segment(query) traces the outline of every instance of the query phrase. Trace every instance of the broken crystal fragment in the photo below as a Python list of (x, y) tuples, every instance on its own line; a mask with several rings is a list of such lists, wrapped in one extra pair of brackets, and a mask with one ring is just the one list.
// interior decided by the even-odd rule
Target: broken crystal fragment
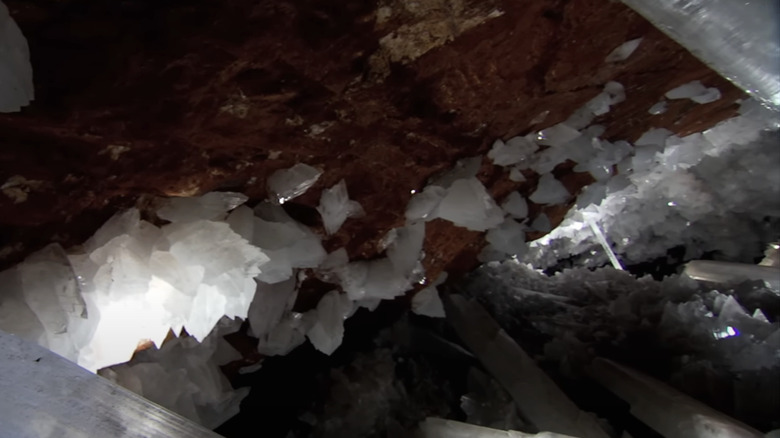
[(604, 91), (609, 97), (609, 104), (614, 105), (622, 102), (626, 100), (625, 87), (620, 83), (615, 81), (611, 81), (606, 83), (604, 87)]
[(718, 100), (722, 97), (720, 91), (716, 88), (711, 87), (706, 89), (703, 93), (696, 96), (689, 98), (693, 101), (700, 104), (704, 104), (713, 102)]
[(436, 175), (430, 179), (428, 185), (439, 186), (446, 189), (450, 187), (455, 180), (472, 178), (476, 176), (482, 164), (482, 156), (475, 156), (458, 160), (453, 168), (442, 172)]
[(665, 145), (666, 139), (674, 133), (666, 129), (662, 128), (655, 128), (649, 130), (640, 136), (640, 138), (636, 140), (635, 145), (638, 146), (648, 146), (650, 145), (661, 146)]
[(667, 101), (663, 100), (660, 101), (653, 105), (648, 109), (648, 113), (652, 115), (659, 115), (664, 113), (667, 111), (668, 105)]
[(446, 316), (444, 310), (443, 304), (439, 296), (437, 287), (445, 282), (447, 277), (447, 272), (442, 272), (433, 284), (417, 292), (412, 298), (412, 302), (411, 304), (413, 312), (420, 315), (438, 318), (442, 318)]
[(665, 95), (666, 98), (671, 100), (678, 99), (690, 99), (694, 97), (703, 95), (707, 93), (707, 89), (699, 80), (694, 80), (668, 91)]
[(353, 308), (353, 303), (345, 294), (341, 294), (336, 291), (331, 291), (324, 295), (318, 304), (316, 310), (316, 320), (313, 326), (308, 330), (307, 335), (313, 346), (318, 350), (328, 355), (332, 354), (341, 344), (344, 332), (344, 319), (349, 315)]
[(0, 88), (0, 113), (19, 111), (23, 106), (27, 106), (34, 98), (33, 74), (30, 62), (30, 55), (27, 41), (14, 20), (9, 14), (8, 8), (0, 1), (0, 34), (4, 36), (0, 41)]
[(507, 255), (520, 257), (525, 254), (527, 247), (525, 236), (526, 227), (513, 219), (507, 218), (502, 224), (497, 227), (490, 229), (487, 233), (486, 240), (494, 250), (500, 251)]
[(598, 183), (591, 184), (585, 187), (577, 198), (576, 203), (577, 208), (581, 209), (593, 204), (598, 206), (606, 197), (606, 184), (603, 182), (596, 182)]
[(537, 204), (562, 204), (567, 201), (570, 195), (567, 189), (551, 174), (548, 173), (541, 176), (538, 183), (537, 188), (529, 198), (533, 202)]
[(536, 231), (543, 232), (548, 232), (552, 230), (551, 222), (549, 218), (545, 213), (540, 213), (537, 217), (531, 224), (531, 228)]
[(552, 172), (558, 164), (562, 163), (568, 159), (571, 153), (570, 147), (549, 147), (541, 151), (536, 154), (533, 161), (530, 166), (531, 169), (540, 174)]
[(275, 326), (269, 333), (259, 338), (257, 349), (259, 353), (269, 356), (280, 355), (285, 355), (289, 353), (304, 342), (306, 338), (306, 333), (314, 323), (315, 315), (316, 310), (305, 314), (294, 312), (287, 313), (280, 323)]
[(447, 193), (447, 190), (442, 187), (434, 185), (426, 186), (423, 191), (412, 196), (407, 206), (405, 214), (407, 220), (412, 221), (423, 219), (426, 220), (431, 220), (437, 217), (436, 212), (441, 201)]
[(281, 207), (266, 203), (262, 203), (255, 208), (256, 214), (261, 217), (255, 219), (254, 235), (252, 243), (266, 251), (271, 260), (257, 279), (269, 283), (275, 283), (289, 278), (292, 274), (292, 268), (314, 268), (320, 265), (327, 255), (318, 236), (306, 227), (296, 222), (287, 215)]
[(37, 316), (25, 301), (24, 292), (17, 267), (0, 272), (0, 283), (3, 289), (0, 295), (0, 330), (15, 334), (21, 338), (31, 342), (37, 343), (45, 347), (47, 346), (47, 333)]
[(525, 219), (528, 215), (528, 205), (526, 200), (517, 192), (511, 192), (506, 198), (502, 204), (502, 207), (505, 212), (516, 219)]
[(296, 282), (295, 278), (291, 278), (285, 281), (274, 284), (269, 284), (261, 282), (257, 282), (257, 289), (248, 311), (248, 320), (252, 336), (259, 338), (267, 334), (280, 323), (286, 313), (291, 310), (297, 296), (296, 286)]
[(277, 204), (282, 204), (304, 193), (318, 180), (322, 173), (321, 171), (311, 166), (301, 163), (299, 163), (288, 169), (276, 170), (268, 179), (267, 183), (269, 192), (272, 194), (272, 201)]
[(625, 42), (611, 51), (609, 55), (605, 58), (605, 62), (612, 63), (624, 61), (630, 57), (638, 47), (642, 40), (642, 38), (637, 38)]
[(507, 166), (519, 163), (526, 159), (537, 149), (537, 145), (524, 137), (517, 136), (504, 143), (501, 139), (495, 141), (492, 148), (487, 156), (492, 160), (495, 165), (503, 166)]
[(317, 209), (323, 219), (324, 228), (328, 234), (334, 234), (349, 217), (358, 217), (364, 214), (362, 206), (357, 202), (349, 199), (345, 181), (342, 179), (335, 185), (329, 189), (323, 190)]
[(484, 231), (497, 225), (503, 221), (503, 213), (478, 179), (472, 177), (468, 179), (461, 179), (453, 182), (446, 195), (438, 207), (438, 217), (452, 222), (456, 225), (477, 231)]
[(164, 203), (157, 211), (157, 216), (161, 219), (167, 220), (171, 222), (177, 222), (201, 220), (219, 220), (224, 219), (228, 212), (243, 204), (249, 198), (245, 195), (240, 193), (226, 192), (210, 192), (198, 197), (167, 198)]
[(417, 222), (403, 227), (394, 229), (390, 231), (391, 237), (387, 247), (387, 255), (397, 272), (406, 274), (410, 274), (414, 269), (422, 251), (425, 234), (425, 222)]
[(509, 174), (509, 178), (511, 181), (518, 182), (523, 182), (527, 180), (521, 170), (517, 167), (512, 167)]
[(539, 132), (538, 139), (539, 144), (553, 146), (562, 146), (581, 135), (578, 130), (571, 127), (564, 122), (545, 129)]
[(249, 242), (253, 242), (254, 218), (254, 214), (251, 208), (242, 205), (233, 210), (229, 215), (226, 221), (233, 231)]

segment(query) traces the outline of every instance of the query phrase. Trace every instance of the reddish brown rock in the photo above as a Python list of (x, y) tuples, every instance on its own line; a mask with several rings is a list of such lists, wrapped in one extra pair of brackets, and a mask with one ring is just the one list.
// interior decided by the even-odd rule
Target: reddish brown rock
[[(0, 262), (7, 266), (52, 239), (71, 245), (82, 241), (113, 212), (156, 195), (186, 196), (217, 189), (239, 190), (258, 200), (265, 197), (264, 180), (273, 171), (301, 161), (325, 170), (320, 182), (291, 207), (296, 217), (319, 228), (319, 218), (314, 211), (321, 189), (345, 178), (351, 195), (365, 207), (366, 217), (348, 220), (340, 232), (325, 243), (330, 250), (345, 246), (353, 259), (376, 256), (378, 239), (391, 228), (401, 225), (410, 190), (422, 188), (430, 175), (452, 165), (456, 159), (486, 152), (493, 141), (558, 123), (598, 92), (608, 80), (624, 83), (628, 99), (601, 118), (608, 138), (634, 140), (650, 127), (664, 127), (681, 134), (699, 131), (731, 115), (741, 93), (621, 3), (600, 0), (542, 1), (528, 0), (383, 2), (247, 1), (134, 2), (5, 0), (29, 41), (35, 70), (36, 100), (19, 114), (0, 115), (0, 184), (17, 175), (25, 178), (25, 201), (0, 195)], [(442, 269), (459, 272), (473, 268), (483, 237), (438, 220), (428, 224), (425, 247), (428, 278), (435, 278)], [(650, 117), (646, 111), (669, 89), (694, 79), (721, 89), (723, 99), (707, 105), (675, 100), (664, 115)], [(535, 176), (518, 186), (486, 161), (479, 176), (499, 199), (516, 188), (527, 195), (535, 188)], [(624, 63), (604, 64), (606, 55), (625, 40), (644, 37), (637, 51)], [(591, 179), (572, 173), (569, 163), (555, 170), (573, 194)], [(556, 224), (567, 209), (530, 206), (533, 215), (544, 210)]]

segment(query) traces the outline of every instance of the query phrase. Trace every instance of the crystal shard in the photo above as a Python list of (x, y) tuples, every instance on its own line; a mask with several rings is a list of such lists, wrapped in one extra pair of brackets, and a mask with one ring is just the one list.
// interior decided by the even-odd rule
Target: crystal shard
[(278, 170), (269, 177), (267, 183), (269, 192), (273, 195), (272, 199), (274, 203), (282, 204), (306, 192), (321, 176), (322, 172), (315, 168), (302, 163), (299, 163), (288, 169)]
[(307, 336), (316, 349), (328, 355), (332, 354), (341, 344), (344, 332), (344, 321), (353, 308), (353, 304), (346, 295), (340, 294), (336, 291), (331, 291), (322, 297), (316, 308), (316, 312), (317, 320), (307, 333)]
[(537, 188), (529, 198), (533, 202), (539, 204), (562, 204), (567, 201), (570, 196), (568, 191), (553, 175), (548, 173), (541, 176)]
[(495, 141), (488, 155), (495, 165), (503, 166), (507, 166), (519, 163), (525, 160), (537, 149), (537, 145), (524, 137), (514, 137), (505, 143), (500, 139)]
[(364, 214), (362, 207), (358, 202), (349, 199), (345, 181), (342, 179), (335, 185), (329, 189), (323, 190), (320, 200), (318, 211), (322, 217), (325, 229), (328, 234), (334, 234), (349, 217), (358, 217)]
[(0, 1), (0, 35), (4, 35), (0, 42), (0, 90), (0, 113), (19, 111), (23, 106), (27, 106), (34, 98), (33, 74), (27, 41), (14, 20), (9, 14), (8, 8)]
[(448, 274), (444, 271), (432, 285), (421, 290), (414, 294), (411, 305), (413, 312), (419, 315), (427, 316), (437, 318), (442, 318), (446, 316), (444, 310), (443, 304), (439, 296), (437, 286), (445, 282)]
[(528, 205), (526, 200), (517, 192), (511, 192), (506, 198), (502, 204), (502, 207), (505, 212), (516, 219), (525, 219), (528, 215)]
[(523, 256), (527, 249), (525, 235), (526, 227), (512, 219), (508, 217), (503, 223), (487, 232), (486, 240), (492, 248), (505, 254), (511, 256)]
[(456, 180), (450, 188), (438, 208), (438, 217), (452, 222), (456, 225), (477, 231), (484, 231), (500, 224), (503, 220), (503, 212), (488, 193), (480, 181), (475, 178)]
[(428, 185), (433, 185), (445, 188), (449, 188), (454, 181), (458, 180), (471, 178), (476, 176), (482, 164), (482, 156), (475, 156), (458, 160), (453, 168), (440, 173), (431, 178)]
[(580, 132), (565, 123), (560, 123), (558, 124), (540, 131), (538, 138), (540, 144), (554, 146), (562, 146), (572, 140), (580, 136)]
[(210, 192), (202, 196), (196, 197), (168, 198), (164, 201), (164, 205), (157, 210), (157, 216), (161, 219), (167, 220), (171, 222), (177, 222), (201, 220), (219, 220), (224, 219), (228, 212), (234, 209), (247, 201), (248, 197), (240, 193), (226, 192)]
[(610, 63), (620, 62), (624, 61), (630, 57), (638, 47), (643, 39), (638, 37), (637, 39), (633, 39), (626, 42), (617, 47), (606, 57), (605, 62)]
[(428, 185), (422, 192), (414, 194), (408, 203), (405, 215), (408, 221), (413, 221), (421, 219), (430, 220), (435, 218), (437, 209), (442, 200), (448, 192), (445, 188), (435, 185)]
[(295, 278), (291, 278), (285, 281), (274, 284), (269, 284), (261, 282), (257, 282), (257, 289), (253, 300), (249, 308), (248, 315), (248, 319), (252, 336), (259, 338), (271, 332), (282, 320), (286, 312), (291, 310), (297, 296), (296, 286), (296, 282)]

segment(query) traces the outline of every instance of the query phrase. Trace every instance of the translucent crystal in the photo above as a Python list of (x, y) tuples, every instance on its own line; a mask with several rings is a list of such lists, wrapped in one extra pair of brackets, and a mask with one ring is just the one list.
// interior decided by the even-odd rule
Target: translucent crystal
[(509, 178), (511, 181), (518, 182), (524, 182), (526, 179), (522, 172), (519, 168), (515, 167), (512, 167), (509, 174)]
[(254, 214), (252, 209), (242, 205), (233, 210), (228, 216), (226, 221), (233, 231), (249, 242), (253, 241), (254, 219)]
[(307, 333), (307, 336), (316, 349), (328, 355), (332, 354), (341, 344), (344, 332), (344, 321), (353, 308), (353, 303), (345, 294), (341, 294), (336, 291), (331, 291), (324, 295), (318, 304), (316, 310), (317, 320)]
[(389, 232), (390, 236), (387, 247), (387, 255), (395, 269), (398, 273), (411, 274), (421, 256), (425, 234), (425, 222), (417, 222), (403, 227), (394, 229)]
[(531, 224), (531, 229), (536, 231), (543, 232), (548, 232), (552, 230), (551, 222), (549, 218), (545, 213), (540, 213), (534, 220)]
[(666, 112), (668, 108), (668, 104), (666, 100), (662, 100), (653, 105), (648, 109), (648, 113), (652, 115), (658, 115), (662, 114)]
[(702, 104), (710, 103), (719, 100), (721, 97), (721, 92), (716, 88), (707, 88), (707, 90), (701, 94), (693, 97), (692, 96), (691, 100), (697, 103)]
[(562, 146), (580, 135), (580, 132), (565, 123), (560, 123), (558, 124), (540, 131), (538, 137), (539, 144), (554, 146)]
[(672, 132), (663, 128), (654, 128), (644, 133), (635, 143), (636, 146), (645, 146), (650, 145), (663, 146), (665, 143), (667, 138), (672, 135)]
[(624, 61), (630, 57), (638, 47), (642, 40), (642, 38), (638, 38), (631, 40), (627, 41), (614, 49), (610, 53), (606, 58), (604, 62), (611, 63), (620, 62)]
[(500, 251), (509, 256), (520, 256), (524, 255), (527, 249), (525, 235), (526, 231), (526, 227), (513, 219), (508, 218), (499, 226), (488, 231), (486, 235), (486, 240), (495, 250)]
[(349, 199), (345, 181), (342, 179), (335, 185), (329, 189), (323, 190), (320, 200), (320, 204), (317, 209), (323, 219), (324, 228), (328, 234), (334, 234), (349, 217), (358, 217), (364, 214), (362, 207), (358, 202)]
[(23, 106), (27, 106), (34, 98), (34, 91), (32, 70), (28, 45), (26, 40), (16, 23), (10, 15), (6, 6), (0, 1), (0, 34), (4, 35), (0, 43), (0, 52), (2, 56), (0, 60), (0, 113), (19, 111)]
[(507, 166), (519, 163), (528, 158), (538, 147), (535, 143), (523, 137), (514, 137), (505, 143), (500, 139), (495, 141), (491, 150), (488, 155), (495, 165)]
[(446, 316), (444, 310), (443, 304), (439, 296), (437, 287), (445, 282), (447, 277), (447, 273), (443, 272), (432, 285), (421, 290), (414, 294), (412, 298), (412, 311), (417, 314), (437, 318), (442, 318)]
[(481, 183), (477, 178), (461, 179), (453, 182), (447, 194), (438, 207), (438, 217), (452, 222), (456, 225), (477, 231), (484, 231), (497, 225), (503, 221), (503, 213)]
[(198, 197), (169, 198), (164, 201), (164, 205), (157, 210), (157, 216), (162, 219), (173, 222), (177, 222), (201, 220), (219, 220), (224, 219), (227, 213), (245, 202), (249, 198), (241, 193), (225, 192), (211, 192)]
[(277, 170), (269, 177), (267, 183), (269, 192), (273, 195), (271, 199), (275, 203), (282, 204), (306, 192), (318, 180), (322, 173), (320, 170), (302, 163), (299, 163), (288, 169)]
[(279, 324), (286, 313), (291, 310), (297, 296), (296, 281), (293, 277), (285, 281), (274, 284), (270, 284), (258, 282), (256, 291), (248, 312), (248, 319), (252, 336), (259, 338), (269, 333), (275, 327)]
[(548, 173), (541, 176), (538, 183), (537, 188), (529, 198), (533, 202), (539, 204), (561, 204), (567, 201), (570, 196), (568, 191), (553, 175)]
[(705, 94), (708, 90), (698, 79), (669, 90), (665, 95), (665, 97), (672, 100), (677, 99), (688, 99)]
[(482, 156), (475, 156), (458, 160), (453, 168), (442, 172), (431, 178), (428, 185), (432, 185), (442, 187), (446, 189), (450, 187), (456, 180), (473, 178), (477, 175), (482, 163)]
[(442, 187), (434, 185), (426, 186), (423, 191), (412, 196), (407, 206), (405, 214), (407, 220), (412, 221), (423, 219), (430, 220), (435, 218), (437, 209), (442, 200), (448, 191)]
[(505, 212), (516, 219), (525, 219), (528, 215), (528, 208), (527, 201), (517, 192), (512, 192), (507, 196), (502, 204), (502, 207)]

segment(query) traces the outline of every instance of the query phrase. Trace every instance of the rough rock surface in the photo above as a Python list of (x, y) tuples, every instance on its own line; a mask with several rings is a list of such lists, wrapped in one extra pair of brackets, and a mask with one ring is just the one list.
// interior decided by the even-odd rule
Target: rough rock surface
[[(274, 171), (302, 161), (325, 172), (312, 189), (285, 207), (300, 221), (322, 227), (315, 209), (322, 189), (345, 179), (351, 197), (362, 205), (367, 215), (349, 221), (324, 243), (329, 251), (345, 245), (351, 258), (371, 258), (380, 251), (378, 241), (390, 228), (401, 226), (411, 190), (421, 190), (427, 178), (464, 157), (487, 153), (493, 141), (553, 125), (600, 92), (608, 80), (623, 83), (628, 98), (595, 122), (608, 126), (604, 138), (634, 140), (651, 127), (663, 127), (681, 135), (699, 131), (731, 115), (742, 93), (622, 4), (600, 0), (491, 0), (351, 1), (341, 2), (232, 0), (175, 2), (6, 0), (7, 5), (29, 42), (35, 75), (36, 101), (20, 113), (0, 116), (0, 185), (12, 179), (16, 196), (0, 195), (0, 265), (9, 265), (53, 239), (67, 245), (82, 241), (119, 207), (144, 204), (150, 195), (189, 196), (220, 188), (243, 192), (255, 201), (266, 197), (265, 179)], [(435, 279), (442, 270), (457, 272), (473, 268), (482, 240), (479, 233), (457, 228), (447, 221), (430, 221), (425, 241), (427, 276)], [(650, 117), (647, 111), (670, 89), (694, 80), (721, 90), (722, 99), (702, 106), (686, 99), (670, 101), (666, 113)], [(478, 177), (499, 201), (517, 187), (527, 197), (539, 179), (528, 172), (525, 182), (515, 183), (486, 159)], [(561, 163), (553, 173), (573, 195), (592, 177), (573, 172), (572, 163)], [(623, 42), (643, 37), (638, 49), (624, 62), (604, 63), (606, 56)], [(531, 219), (544, 211), (556, 225), (571, 205), (530, 206)]]

